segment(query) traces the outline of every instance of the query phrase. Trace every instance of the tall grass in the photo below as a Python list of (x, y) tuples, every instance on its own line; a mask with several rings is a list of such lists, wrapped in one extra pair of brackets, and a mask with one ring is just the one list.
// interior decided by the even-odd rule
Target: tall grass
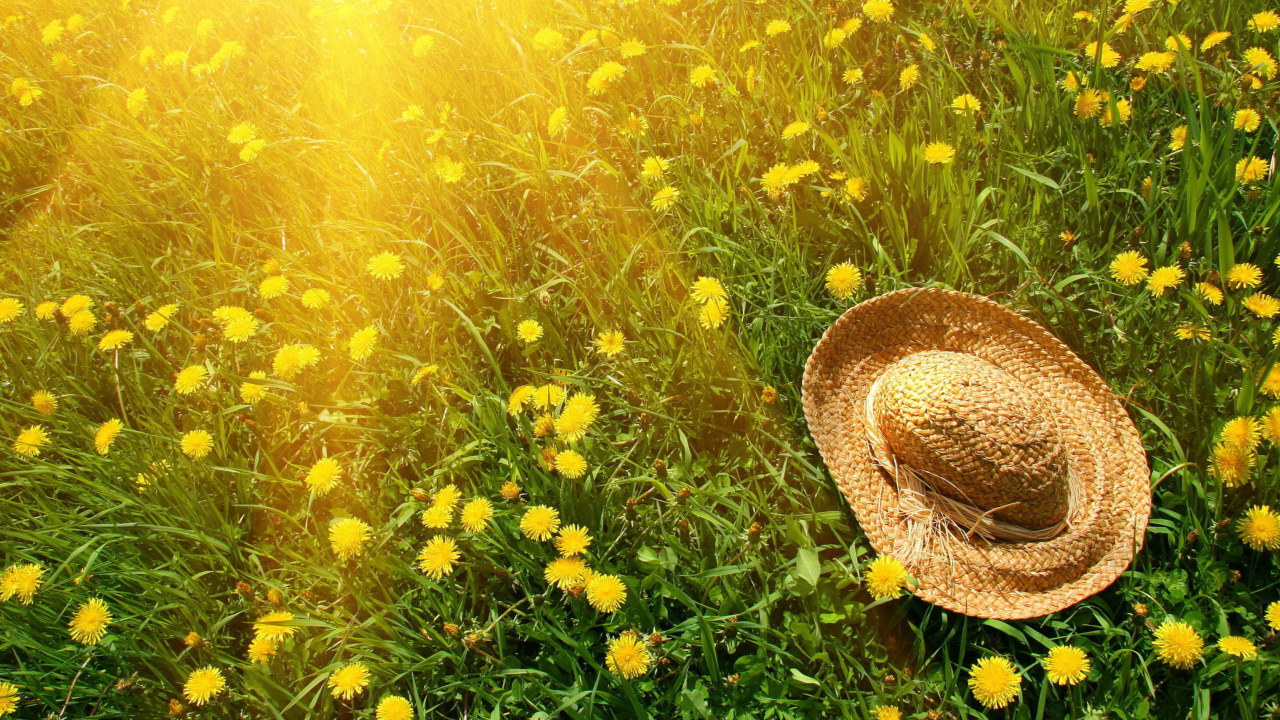
[[(195, 716), (368, 717), (386, 692), (408, 696), (422, 717), (864, 717), (883, 704), (915, 717), (1257, 717), (1271, 711), (1280, 676), (1261, 610), (1278, 596), (1275, 554), (1244, 548), (1229, 522), (1251, 504), (1278, 503), (1270, 448), (1249, 486), (1228, 491), (1206, 471), (1223, 420), (1268, 409), (1259, 379), (1275, 358), (1269, 320), (1248, 319), (1237, 291), (1219, 309), (1183, 288), (1160, 299), (1110, 280), (1105, 267), (1118, 251), (1137, 248), (1156, 265), (1181, 264), (1194, 282), (1254, 261), (1276, 285), (1275, 179), (1244, 189), (1234, 179), (1240, 157), (1274, 157), (1276, 82), (1241, 90), (1241, 50), (1277, 42), (1245, 27), (1261, 1), (1161, 2), (1119, 34), (1116, 3), (902, 3), (890, 24), (867, 23), (836, 49), (822, 46), (824, 34), (860, 12), (854, 3), (600, 2), (85, 2), (16, 0), (0, 39), (4, 79), (32, 78), (45, 95), (26, 107), (10, 96), (3, 104), (4, 293), (34, 304), (83, 292), (97, 300), (102, 325), (86, 339), (29, 314), (1, 328), (0, 437), (41, 421), (54, 439), (39, 459), (0, 458), (0, 561), (44, 564), (47, 583), (31, 606), (0, 605), (0, 677), (22, 688), (18, 717), (158, 717), (177, 699)], [(808, 439), (798, 401), (802, 364), (823, 330), (847, 308), (822, 288), (827, 267), (850, 260), (867, 272), (865, 296), (929, 283), (987, 294), (1049, 326), (1110, 381), (1142, 431), (1152, 465), (1154, 513), (1146, 548), (1113, 588), (1061, 613), (1016, 624), (967, 618), (909, 599), (873, 603), (859, 582), (870, 550)], [(611, 616), (548, 589), (541, 570), (555, 552), (516, 531), (524, 504), (547, 504), (593, 532), (592, 566), (625, 577), (630, 600)], [(571, 481), (545, 469), (530, 419), (507, 416), (508, 393), (555, 380), (596, 395), (605, 411), (581, 449), (592, 469)], [(438, 583), (412, 566), (425, 539), (418, 498), (450, 483), (499, 503), (492, 529), (459, 536), (465, 565)], [(1151, 652), (1151, 627), (1168, 615), (1189, 621), (1208, 638), (1244, 633), (1264, 645), (1260, 660), (1240, 662), (1214, 650), (1191, 672), (1168, 669)], [(1010, 711), (985, 711), (967, 692), (967, 666), (990, 652), (1010, 656), (1023, 670), (1022, 696)], [(289, 341), (321, 347), (322, 362), (250, 407), (235, 388)], [(1130, 92), (1133, 59), (1185, 31), (1196, 46), (1211, 29), (1234, 35)], [(1072, 69), (1134, 106), (1131, 120), (1108, 127), (1078, 117), (1060, 81)], [(660, 634), (654, 669), (638, 681), (621, 681), (604, 667), (606, 643), (625, 630)], [(265, 667), (245, 659), (253, 620), (276, 606), (297, 614), (299, 631)], [(103, 646), (79, 647), (65, 633), (71, 614), (87, 597), (104, 597), (117, 618)], [(699, 275), (719, 276), (729, 289), (732, 316), (721, 330), (701, 329), (687, 288)], [(1085, 647), (1095, 668), (1081, 687), (1051, 686), (1037, 663), (1050, 645)], [(352, 515), (373, 525), (375, 538), (359, 562), (337, 563), (327, 544), (328, 523)], [(200, 710), (180, 698), (186, 673), (206, 664), (227, 672), (229, 695)], [(589, 94), (586, 77), (633, 37), (649, 47), (604, 94)], [(209, 313), (220, 305), (244, 305), (266, 324), (246, 343), (225, 342)], [(331, 670), (360, 659), (374, 671), (373, 684), (353, 702), (334, 701), (325, 684)], [(300, 479), (321, 456), (342, 457), (349, 477), (335, 493), (311, 499)], [(758, 181), (773, 165), (814, 159), (823, 170), (772, 199)], [(200, 426), (217, 438), (211, 457), (190, 462), (177, 451), (177, 436)], [(381, 251), (400, 253), (409, 268), (400, 280), (379, 282), (362, 268)], [(247, 121), (267, 143), (256, 160), (242, 162), (227, 133)], [(212, 370), (211, 389), (179, 397), (172, 376), (192, 363)], [(129, 428), (105, 458), (93, 452), (92, 428), (114, 416)], [(372, 323), (381, 343), (371, 361), (348, 360), (345, 341)], [(273, 259), (292, 283), (287, 297), (263, 301), (256, 289)], [(1111, 42), (1126, 60), (1109, 71), (1078, 52), (1093, 39)], [(596, 333), (617, 328), (629, 339), (625, 354), (608, 360), (590, 348)], [(103, 326), (132, 329), (136, 340), (116, 355), (94, 348)], [(954, 164), (927, 166), (919, 149), (939, 140), (959, 149)], [(84, 30), (44, 45), (42, 29), (79, 12)], [(247, 49), (203, 77), (194, 71), (230, 39)], [(142, 328), (146, 314), (171, 301), (181, 310), (161, 333)], [(870, 181), (865, 201), (844, 202), (838, 171)], [(1231, 129), (1236, 108), (1256, 107), (1266, 120), (1253, 134)], [(40, 388), (61, 396), (57, 415), (42, 419), (27, 401)], [(1182, 321), (1208, 324), (1212, 341), (1180, 342), (1171, 332)], [(305, 288), (328, 289), (334, 304), (314, 312), (297, 301)], [(649, 155), (674, 159), (660, 183), (639, 176)], [(667, 213), (648, 207), (655, 190), (669, 184), (682, 194)], [(532, 39), (544, 27), (564, 34), (564, 50), (538, 51)], [(535, 318), (547, 333), (532, 346), (517, 341), (515, 326)], [(982, 113), (958, 116), (948, 105), (961, 92), (980, 98)], [(170, 467), (143, 490), (134, 481), (161, 459)], [(444, 156), (466, 168), (457, 183), (436, 172)], [(693, 88), (689, 71), (708, 63), (716, 83)], [(898, 73), (915, 62), (921, 82), (902, 91)], [(567, 107), (568, 131), (550, 134), (547, 119)], [(1190, 125), (1186, 148), (1170, 151), (1171, 130)], [(791, 141), (779, 136), (796, 119), (814, 128)], [(793, 30), (767, 39), (764, 24), (786, 18)], [(135, 117), (126, 98), (141, 87), (149, 99)], [(410, 378), (428, 363), (442, 372), (418, 386)], [(525, 491), (514, 503), (497, 495), (508, 480)], [(859, 85), (841, 79), (853, 66), (866, 71)], [(1103, 22), (1073, 20), (1085, 8)]]

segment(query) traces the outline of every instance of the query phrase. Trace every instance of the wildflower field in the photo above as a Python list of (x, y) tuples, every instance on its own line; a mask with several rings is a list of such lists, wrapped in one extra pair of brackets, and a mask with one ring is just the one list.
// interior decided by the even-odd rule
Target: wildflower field
[[(1280, 192), (1276, 179), (1280, 9), (1269, 0), (955, 0), (920, 2), (814, 0), (6, 0), (0, 7), (0, 572), (0, 717), (7, 718), (964, 718), (1280, 718), (1280, 364)], [(894, 289), (935, 286), (983, 294), (1047, 326), (1109, 383), (1140, 430), (1151, 468), (1152, 515), (1143, 550), (1111, 588), (1061, 612), (1024, 622), (973, 619), (916, 600), (900, 563), (871, 549), (809, 438), (799, 400), (804, 362), (825, 329), (855, 303)]]

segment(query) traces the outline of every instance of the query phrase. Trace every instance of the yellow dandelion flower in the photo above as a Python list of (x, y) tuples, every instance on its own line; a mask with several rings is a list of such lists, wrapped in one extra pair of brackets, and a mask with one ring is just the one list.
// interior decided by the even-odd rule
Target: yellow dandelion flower
[(622, 58), (628, 59), (644, 55), (647, 51), (646, 45), (641, 41), (633, 39), (623, 42), (619, 47), (619, 53)]
[(1226, 274), (1227, 285), (1232, 289), (1250, 288), (1258, 286), (1261, 282), (1263, 277), (1262, 271), (1258, 266), (1248, 263), (1238, 263), (1231, 267)]
[(1261, 318), (1270, 318), (1280, 313), (1280, 300), (1265, 293), (1256, 293), (1246, 298), (1242, 303), (1243, 307)]
[(309, 490), (315, 495), (323, 495), (335, 488), (345, 471), (334, 457), (325, 457), (315, 463), (307, 472), (304, 481)]
[(405, 270), (405, 266), (399, 255), (389, 252), (382, 252), (372, 257), (365, 265), (365, 271), (377, 279), (382, 280), (391, 280), (399, 278)]
[(225, 690), (226, 682), (220, 670), (211, 666), (206, 666), (190, 673), (184, 687), (184, 695), (189, 701), (198, 706), (202, 706), (215, 698)]
[[(1265, 436), (1268, 441), (1274, 444), (1280, 444), (1280, 406), (1274, 406), (1267, 414), (1264, 419), (1263, 426), (1263, 431)], [(1278, 368), (1273, 368), (1272, 373), (1274, 374)]]
[(76, 335), (82, 335), (86, 334), (96, 326), (97, 320), (93, 313), (88, 310), (83, 310), (72, 315), (68, 323), (69, 328), (72, 333)]
[(870, 20), (877, 23), (886, 22), (893, 17), (895, 10), (893, 3), (889, 0), (868, 0), (862, 4), (862, 12)]
[(421, 523), (426, 527), (434, 529), (443, 529), (448, 527), (452, 520), (452, 507), (433, 505), (422, 512), (421, 517)]
[[(239, 392), (242, 402), (249, 404), (255, 403), (267, 394), (267, 389), (264, 384), (248, 381), (240, 383)], [(249, 378), (258, 380), (265, 379), (266, 373), (262, 371), (255, 371), (250, 373)]]
[(903, 564), (893, 557), (882, 555), (873, 560), (868, 564), (864, 576), (864, 581), (868, 590), (875, 599), (894, 597), (900, 594), (905, 586), (908, 578), (907, 570)]
[(864, 70), (860, 68), (849, 68), (842, 74), (842, 80), (848, 84), (853, 85), (859, 84), (864, 78)]
[(477, 533), (485, 530), (494, 514), (493, 504), (486, 498), (474, 498), (463, 506), (460, 515), (460, 521), (463, 528), (468, 532)]
[(854, 202), (861, 202), (867, 198), (869, 187), (867, 180), (861, 177), (854, 177), (846, 180), (845, 185), (842, 191), (842, 198), (847, 201)]
[(439, 366), (434, 364), (430, 364), (421, 366), (416, 370), (411, 378), (410, 384), (414, 386), (421, 384), (425, 380), (436, 376), (439, 372)]
[(1245, 108), (1237, 111), (1233, 117), (1233, 127), (1238, 130), (1242, 130), (1246, 132), (1254, 132), (1259, 128), (1263, 117), (1256, 110), (1249, 108)]
[(1277, 29), (1280, 25), (1280, 15), (1273, 11), (1267, 10), (1254, 14), (1248, 22), (1249, 29), (1259, 32), (1269, 32)]
[(103, 351), (108, 351), (115, 350), (132, 341), (133, 337), (133, 333), (125, 330), (113, 330), (104, 335), (100, 340), (98, 344), (98, 348)]
[(917, 83), (920, 75), (920, 70), (918, 65), (912, 64), (902, 70), (899, 77), (899, 86), (900, 90), (905, 90), (910, 88)]
[(53, 318), (58, 308), (58, 303), (51, 301), (43, 301), (36, 306), (35, 311), (36, 317), (41, 320), (49, 320)]
[(456, 543), (453, 539), (437, 535), (427, 542), (418, 555), (419, 570), (438, 581), (451, 574), (461, 558), (461, 554), (457, 549)]
[(1048, 679), (1055, 684), (1064, 685), (1073, 685), (1077, 684), (1086, 678), (1091, 668), (1091, 662), (1084, 650), (1073, 646), (1059, 646), (1050, 649), (1043, 662)]
[(590, 93), (594, 95), (601, 94), (626, 73), (627, 68), (620, 63), (612, 61), (606, 61), (592, 73), (587, 82), (587, 87)]
[(1228, 421), (1222, 429), (1221, 442), (1231, 447), (1252, 451), (1257, 447), (1261, 439), (1262, 427), (1257, 419), (1247, 416), (1241, 416)]
[(1215, 31), (1209, 33), (1201, 43), (1200, 48), (1202, 51), (1206, 51), (1218, 45), (1230, 37), (1232, 33), (1227, 31)]
[(371, 537), (371, 529), (369, 525), (358, 519), (349, 517), (338, 520), (330, 525), (329, 536), (331, 550), (340, 561), (345, 561), (361, 555), (363, 551), (363, 546)]
[(1238, 524), (1238, 532), (1242, 541), (1253, 549), (1259, 551), (1280, 549), (1280, 515), (1269, 506), (1252, 506)]
[(590, 546), (592, 539), (587, 528), (573, 524), (562, 527), (554, 540), (557, 549), (561, 555), (566, 557), (585, 554)]
[(262, 638), (274, 641), (282, 640), (290, 637), (297, 632), (298, 626), (288, 624), (295, 620), (293, 613), (285, 611), (275, 611), (262, 616), (255, 620), (253, 626), (256, 637)]
[(257, 128), (254, 124), (247, 122), (241, 122), (232, 128), (227, 135), (227, 141), (236, 145), (243, 145), (257, 137)]
[(842, 301), (848, 301), (862, 287), (862, 272), (855, 266), (848, 262), (835, 265), (828, 270), (825, 281), (826, 288), (831, 295)]
[(209, 374), (206, 368), (201, 365), (193, 365), (185, 368), (179, 372), (176, 376), (174, 387), (175, 391), (180, 394), (191, 394), (200, 388), (209, 379)]
[(277, 646), (275, 642), (264, 638), (255, 638), (251, 640), (246, 652), (246, 656), (252, 663), (259, 664), (265, 664), (274, 656), (277, 650)]
[(1203, 653), (1204, 640), (1191, 625), (1168, 617), (1155, 631), (1153, 645), (1158, 659), (1171, 666), (1182, 669), (1189, 669), (1199, 660)]
[(92, 598), (88, 601), (80, 605), (69, 624), (71, 637), (77, 642), (86, 645), (95, 645), (105, 636), (107, 627), (112, 621), (112, 616), (105, 602), (98, 598)]
[(1134, 285), (1139, 283), (1148, 276), (1147, 259), (1135, 251), (1127, 251), (1119, 254), (1110, 264), (1110, 270), (1112, 278), (1125, 285)]
[(533, 397), (533, 402), (535, 406), (542, 409), (551, 408), (557, 406), (564, 401), (566, 394), (565, 390), (557, 385), (553, 384), (549, 384), (537, 388)]
[(107, 455), (112, 444), (123, 428), (123, 424), (121, 420), (117, 419), (111, 419), (104, 422), (96, 429), (94, 439), (95, 448), (98, 454), (103, 455)]
[(288, 290), (290, 283), (287, 277), (280, 275), (274, 275), (264, 279), (260, 284), (259, 289), (259, 295), (264, 299), (272, 299), (284, 295)]
[(1259, 653), (1257, 647), (1253, 642), (1246, 638), (1238, 636), (1225, 636), (1217, 642), (1217, 647), (1223, 652), (1229, 655), (1243, 659), (1255, 659)]
[(300, 344), (290, 344), (282, 347), (278, 350), (273, 360), (273, 373), (286, 380), (293, 378), (300, 371), (317, 363), (319, 359), (319, 350), (310, 345)]
[(16, 596), (22, 604), (28, 605), (32, 604), (34, 596), (43, 582), (42, 577), (45, 571), (39, 564), (30, 563), (10, 566), (0, 578), (0, 601), (6, 602)]
[(519, 485), (511, 481), (507, 481), (500, 487), (500, 493), (504, 499), (511, 501), (517, 499), (520, 495), (522, 491)]
[(1117, 66), (1121, 59), (1120, 54), (1115, 51), (1109, 43), (1102, 43), (1100, 47), (1097, 42), (1091, 42), (1086, 45), (1084, 49), (1084, 54), (1089, 62), (1098, 61), (1102, 67), (1109, 68)]
[(544, 570), (544, 579), (548, 585), (566, 591), (583, 585), (585, 574), (587, 569), (585, 564), (581, 559), (574, 557), (562, 557), (548, 562)]
[(923, 158), (927, 164), (948, 164), (954, 161), (956, 153), (955, 148), (947, 143), (939, 142), (932, 142), (925, 146), (923, 153)]
[(1247, 66), (1247, 71), (1264, 77), (1269, 81), (1276, 76), (1278, 68), (1276, 60), (1266, 49), (1259, 47), (1251, 47), (1242, 54)]
[(707, 302), (701, 309), (699, 315), (699, 322), (704, 329), (715, 329), (720, 327), (728, 317), (728, 305), (724, 300), (720, 299)]
[(1210, 283), (1202, 282), (1197, 284), (1196, 289), (1196, 293), (1210, 303), (1214, 305), (1221, 305), (1224, 300), (1224, 295), (1221, 289)]
[(1273, 631), (1280, 631), (1280, 601), (1276, 601), (1271, 603), (1267, 608), (1265, 615), (1267, 621)]
[(333, 697), (338, 699), (349, 700), (362, 693), (370, 681), (371, 673), (363, 663), (355, 662), (346, 665), (333, 672), (330, 676), (327, 683)]
[(595, 350), (606, 357), (613, 357), (623, 352), (625, 348), (625, 337), (621, 331), (617, 330), (613, 330), (599, 333), (594, 342)]
[(1241, 159), (1236, 165), (1235, 174), (1237, 181), (1243, 184), (1249, 184), (1259, 182), (1266, 179), (1271, 171), (1267, 160), (1254, 156)]
[(1136, 64), (1136, 70), (1158, 73), (1167, 71), (1173, 64), (1176, 60), (1176, 53), (1172, 52), (1162, 52), (1155, 51), (1146, 53), (1141, 56)]
[(33, 425), (21, 431), (13, 444), (13, 450), (20, 455), (31, 458), (37, 457), (41, 452), (41, 448), (49, 442), (48, 434), (43, 426)]
[(546, 506), (536, 505), (528, 508), (520, 520), (520, 530), (529, 539), (542, 542), (551, 539), (560, 526), (559, 514), (557, 510)]
[(313, 310), (322, 308), (328, 305), (331, 301), (331, 295), (327, 290), (321, 289), (313, 288), (305, 291), (301, 297), (301, 302), (304, 307)]
[(606, 655), (606, 665), (612, 673), (625, 680), (631, 680), (646, 674), (651, 666), (651, 654), (644, 642), (636, 634), (628, 632), (615, 639), (610, 641)]
[(377, 328), (371, 325), (355, 333), (349, 340), (347, 344), (349, 355), (353, 361), (363, 361), (371, 355), (377, 344), (379, 337)]
[(390, 695), (380, 700), (375, 710), (375, 720), (413, 720), (414, 714), (413, 706), (405, 697)]
[(516, 331), (519, 339), (526, 344), (530, 344), (536, 342), (543, 336), (544, 332), (542, 325), (537, 320), (524, 320), (518, 324)]
[(780, 20), (774, 20), (768, 23), (765, 28), (765, 35), (772, 37), (788, 32), (792, 29), (792, 25), (789, 21), (778, 19)]
[(1147, 279), (1147, 288), (1153, 296), (1160, 297), (1168, 289), (1181, 283), (1185, 276), (1185, 272), (1179, 266), (1167, 266), (1156, 269)]
[(689, 76), (689, 82), (692, 87), (702, 88), (714, 84), (716, 79), (716, 72), (710, 65), (701, 65), (692, 69)]
[(723, 300), (727, 299), (727, 292), (718, 278), (701, 276), (696, 280), (691, 289), (691, 294), (694, 300), (701, 303), (705, 303), (715, 299)]
[(1252, 471), (1256, 464), (1256, 455), (1247, 449), (1222, 443), (1218, 443), (1213, 449), (1211, 474), (1215, 475), (1228, 487), (1238, 487), (1249, 482)]
[(958, 96), (952, 101), (951, 106), (954, 113), (961, 115), (972, 115), (981, 111), (981, 103), (975, 96), (966, 93)]
[(595, 574), (586, 582), (586, 593), (589, 604), (599, 612), (610, 613), (616, 612), (625, 602), (627, 595), (627, 590), (625, 585), (619, 577), (613, 575)]
[(213, 447), (213, 436), (202, 428), (185, 433), (180, 440), (180, 450), (191, 459), (199, 460), (209, 454)]
[(788, 124), (783, 130), (781, 136), (783, 140), (792, 139), (809, 131), (812, 127), (809, 123), (801, 121), (795, 121)]
[(8, 297), (4, 298), (0, 298), (0, 324), (10, 322), (19, 316), (24, 308), (24, 304), (16, 298)]
[(968, 684), (975, 698), (985, 707), (999, 709), (1007, 706), (1019, 695), (1022, 676), (1017, 672), (1017, 668), (1006, 658), (997, 656), (983, 658), (970, 668), (970, 676)]
[(0, 681), (0, 718), (15, 712), (17, 708), (20, 698), (18, 691), (18, 687), (8, 682)]
[(1104, 98), (1101, 92), (1091, 88), (1084, 90), (1077, 96), (1074, 111), (1075, 115), (1081, 119), (1088, 119), (1097, 116), (1101, 110), (1104, 102)]
[(42, 415), (51, 415), (56, 411), (58, 404), (57, 398), (53, 394), (43, 390), (34, 392), (31, 398), (31, 404), (34, 409)]
[(509, 397), (508, 402), (508, 414), (513, 417), (520, 413), (526, 405), (532, 402), (537, 391), (533, 386), (525, 385), (516, 388)]

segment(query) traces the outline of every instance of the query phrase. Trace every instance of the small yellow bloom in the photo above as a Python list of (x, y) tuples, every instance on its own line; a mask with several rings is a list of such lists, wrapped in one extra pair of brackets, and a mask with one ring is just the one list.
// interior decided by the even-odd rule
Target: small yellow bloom
[(927, 164), (948, 164), (954, 161), (956, 152), (955, 148), (947, 143), (939, 142), (932, 142), (925, 146), (923, 153), (923, 158)]

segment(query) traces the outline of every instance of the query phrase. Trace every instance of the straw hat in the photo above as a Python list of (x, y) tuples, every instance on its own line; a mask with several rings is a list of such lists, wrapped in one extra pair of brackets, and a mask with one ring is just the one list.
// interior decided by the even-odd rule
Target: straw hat
[(1058, 611), (1104, 589), (1124, 571), (1142, 544), (1150, 512), (1149, 470), (1136, 428), (1104, 381), (1054, 336), (1034, 322), (980, 296), (937, 289), (909, 289), (883, 295), (854, 306), (827, 330), (806, 364), (802, 399), (808, 425), (826, 464), (877, 552), (898, 558), (918, 581), (918, 597), (957, 612), (980, 617), (1023, 619)]

